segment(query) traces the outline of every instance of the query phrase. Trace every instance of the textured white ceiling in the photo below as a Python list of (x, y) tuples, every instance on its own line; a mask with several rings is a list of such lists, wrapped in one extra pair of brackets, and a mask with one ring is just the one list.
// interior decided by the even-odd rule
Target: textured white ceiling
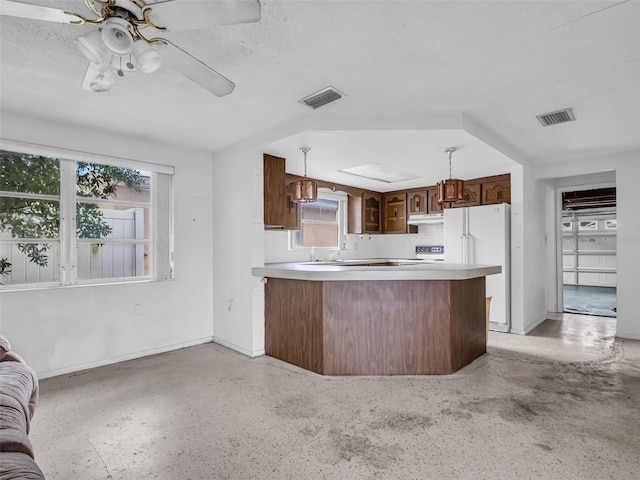
[[(522, 156), (536, 162), (552, 162), (593, 154), (640, 148), (640, 1), (627, 1), (357, 1), (262, 1), (262, 22), (172, 33), (167, 35), (175, 43), (238, 84), (233, 94), (219, 99), (168, 67), (149, 75), (140, 74), (119, 79), (109, 93), (90, 93), (79, 88), (87, 63), (72, 43), (75, 37), (96, 27), (65, 25), (1, 16), (1, 108), (99, 128), (214, 151), (251, 136), (294, 121), (311, 122), (318, 116), (328, 119), (396, 118), (402, 116), (459, 113), (511, 145)], [(378, 161), (424, 177), (422, 181), (440, 178), (448, 168), (444, 149), (449, 146), (461, 147), (454, 155), (454, 176), (471, 177), (504, 172), (513, 162), (460, 128), (435, 125), (434, 129), (402, 131), (396, 129), (347, 131), (341, 128), (303, 131), (266, 146), (275, 154), (287, 155), (292, 173), (301, 173), (300, 145), (310, 145), (309, 175), (344, 182), (337, 169)], [(348, 96), (315, 112), (297, 102), (299, 98), (332, 84)], [(577, 122), (542, 129), (535, 115), (573, 106)], [(33, 3), (87, 13), (83, 0), (27, 0)], [(382, 191), (406, 186), (363, 185)]]

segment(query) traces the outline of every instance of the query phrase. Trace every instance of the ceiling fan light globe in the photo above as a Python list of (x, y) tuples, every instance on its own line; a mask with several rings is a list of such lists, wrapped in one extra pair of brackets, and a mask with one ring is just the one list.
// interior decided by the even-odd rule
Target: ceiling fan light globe
[(134, 45), (134, 41), (130, 31), (131, 25), (123, 19), (116, 18), (112, 18), (106, 21), (101, 33), (101, 38), (106, 49), (114, 55), (124, 56), (129, 54), (133, 51)]
[(86, 35), (80, 36), (75, 39), (74, 42), (79, 51), (90, 61), (97, 64), (101, 63), (105, 56), (102, 46), (101, 33), (96, 30)]
[(153, 49), (144, 41), (136, 41), (134, 47), (133, 54), (136, 60), (139, 69), (144, 73), (152, 73), (159, 69), (162, 64), (162, 59), (158, 52)]

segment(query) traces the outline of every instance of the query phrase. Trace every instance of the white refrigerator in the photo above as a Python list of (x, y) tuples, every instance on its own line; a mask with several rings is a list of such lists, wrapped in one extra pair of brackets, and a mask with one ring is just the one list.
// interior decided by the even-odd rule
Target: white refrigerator
[(486, 296), (491, 297), (489, 330), (509, 332), (511, 324), (510, 285), (510, 204), (501, 204), (444, 209), (444, 262), (468, 264), (500, 265), (503, 273), (486, 276)]

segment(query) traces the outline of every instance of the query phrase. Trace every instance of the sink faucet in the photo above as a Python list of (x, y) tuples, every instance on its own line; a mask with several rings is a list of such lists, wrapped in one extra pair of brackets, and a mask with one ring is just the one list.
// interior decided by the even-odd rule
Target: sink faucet
[(312, 246), (311, 248), (310, 255), (310, 262), (315, 262), (315, 247)]
[(328, 253), (325, 258), (325, 261), (329, 261), (333, 256), (337, 254), (339, 257), (340, 255), (340, 250), (335, 250), (335, 251)]

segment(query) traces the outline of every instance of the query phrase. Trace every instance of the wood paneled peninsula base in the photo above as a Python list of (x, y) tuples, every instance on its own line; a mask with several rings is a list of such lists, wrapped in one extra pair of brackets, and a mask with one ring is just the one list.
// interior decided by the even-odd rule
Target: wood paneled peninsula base
[(356, 266), (293, 264), (273, 264), (253, 269), (254, 275), (266, 277), (265, 294), (265, 353), (273, 357), (323, 375), (404, 375), (451, 374), (486, 353), (486, 318), (485, 275), (500, 273), (500, 266), (454, 265)]

